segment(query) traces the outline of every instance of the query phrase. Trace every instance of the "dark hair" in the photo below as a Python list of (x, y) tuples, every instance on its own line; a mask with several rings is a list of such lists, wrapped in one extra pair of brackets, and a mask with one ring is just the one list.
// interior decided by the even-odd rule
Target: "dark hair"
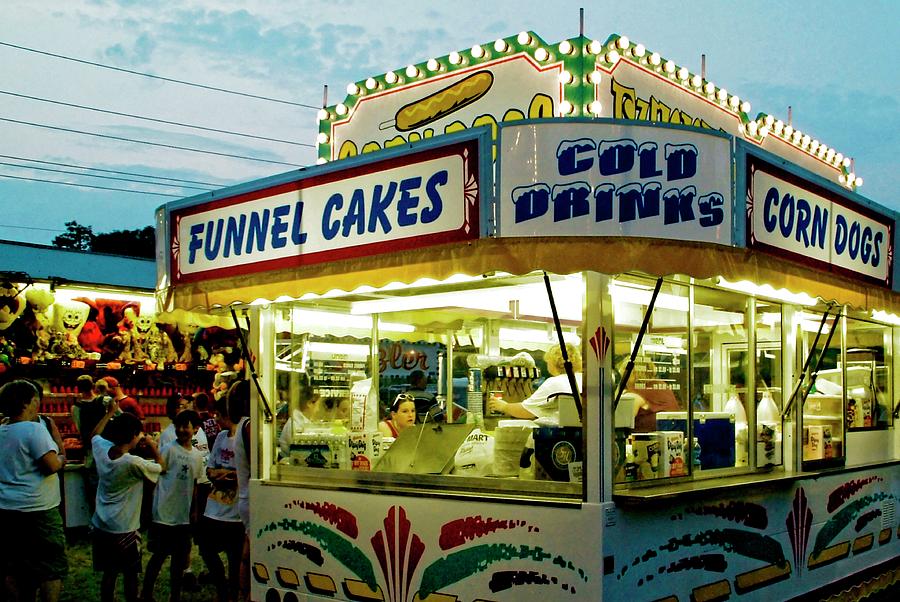
[(224, 395), (219, 398), (215, 400), (214, 405), (215, 410), (220, 416), (224, 417), (228, 417), (228, 406), (227, 395)]
[(235, 423), (239, 422), (241, 418), (249, 415), (250, 397), (250, 383), (246, 380), (239, 380), (231, 385), (226, 396), (229, 418)]
[(427, 383), (427, 378), (425, 374), (422, 370), (414, 370), (409, 374), (408, 379), (408, 383), (411, 385), (416, 385), (420, 383)]
[(393, 403), (391, 404), (390, 409), (391, 412), (398, 412), (399, 408), (402, 403), (407, 401), (415, 403), (415, 398), (413, 395), (406, 393), (399, 393), (396, 397)]
[(103, 431), (103, 437), (110, 441), (115, 445), (123, 445), (131, 442), (134, 438), (142, 432), (142, 421), (132, 414), (128, 413), (122, 413), (111, 420)]
[(81, 374), (76, 380), (75, 386), (79, 393), (83, 395), (91, 393), (93, 389), (94, 385), (93, 380), (91, 376), (87, 374)]
[(173, 423), (176, 427), (182, 426), (187, 423), (191, 424), (196, 428), (202, 427), (202, 421), (198, 413), (192, 410), (186, 410), (174, 416)]
[(194, 394), (193, 399), (195, 409), (199, 411), (207, 411), (209, 408), (209, 395), (204, 392), (199, 392)]
[(185, 397), (179, 393), (175, 393), (167, 398), (166, 407), (166, 414), (169, 419), (173, 421), (178, 411), (179, 406), (181, 401)]
[(18, 379), (5, 384), (0, 389), (0, 411), (7, 417), (16, 417), (20, 415), (36, 395), (39, 399), (42, 395), (42, 391), (36, 384), (29, 380), (23, 379)]

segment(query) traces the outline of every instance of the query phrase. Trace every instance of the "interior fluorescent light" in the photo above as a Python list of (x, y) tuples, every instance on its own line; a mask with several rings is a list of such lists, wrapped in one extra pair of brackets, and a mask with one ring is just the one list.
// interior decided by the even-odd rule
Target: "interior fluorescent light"
[(880, 310), (873, 310), (871, 315), (873, 319), (886, 323), (893, 325), (900, 325), (900, 318), (895, 314)]
[[(318, 311), (295, 308), (291, 310), (292, 320), (303, 324), (311, 324), (319, 326), (326, 326), (363, 329), (370, 330), (372, 326), (371, 316), (357, 316), (340, 313)], [(379, 329), (384, 331), (410, 333), (415, 331), (415, 327), (409, 324), (379, 321)]]
[[(499, 337), (501, 341), (511, 341), (535, 343), (546, 343), (544, 344), (558, 343), (558, 339), (556, 333), (550, 329), (545, 330), (535, 329), (525, 329), (500, 327), (499, 330)], [(563, 331), (563, 339), (567, 342), (576, 345), (580, 345), (580, 338), (576, 333), (568, 331)]]
[(307, 342), (307, 351), (311, 352), (344, 355), (351, 357), (363, 358), (364, 359), (369, 357), (369, 347), (365, 345), (360, 345), (333, 343), (328, 343), (315, 341)]
[(767, 284), (759, 285), (749, 281), (744, 280), (737, 282), (730, 282), (720, 276), (718, 278), (718, 287), (745, 293), (752, 295), (774, 299), (793, 304), (807, 306), (813, 306), (817, 304), (817, 299), (805, 293), (795, 293), (783, 288), (777, 289)]
[[(644, 306), (648, 306), (652, 297), (652, 291), (641, 286), (633, 287), (631, 285), (618, 282), (613, 282), (609, 288), (610, 294), (614, 303), (624, 303)], [(657, 307), (685, 312), (688, 310), (688, 298), (665, 293), (660, 293), (657, 297), (655, 305)]]

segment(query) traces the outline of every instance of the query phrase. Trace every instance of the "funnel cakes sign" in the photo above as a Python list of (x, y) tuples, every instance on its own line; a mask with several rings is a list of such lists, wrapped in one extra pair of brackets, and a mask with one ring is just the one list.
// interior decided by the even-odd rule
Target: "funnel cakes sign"
[(484, 229), (480, 215), (481, 189), (479, 160), (484, 138), (466, 135), (456, 141), (384, 158), (374, 156), (339, 169), (329, 166), (244, 185), (250, 190), (172, 210), (170, 215), (173, 282), (187, 282), (287, 268), (478, 238)]
[(503, 126), (500, 139), (501, 157), (499, 175), (499, 231), (501, 236), (636, 236), (732, 244), (731, 228), (732, 218), (730, 143), (728, 137), (678, 128), (626, 125), (590, 121), (540, 122)]

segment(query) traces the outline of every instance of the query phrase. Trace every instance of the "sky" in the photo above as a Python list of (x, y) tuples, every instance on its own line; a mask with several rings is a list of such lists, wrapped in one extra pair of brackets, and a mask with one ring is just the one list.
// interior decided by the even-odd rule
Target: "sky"
[[(794, 126), (855, 160), (855, 173), (865, 181), (858, 193), (900, 212), (900, 80), (895, 61), (900, 54), (900, 1), (843, 2), (798, 0), (587, 2), (508, 0), (437, 2), (334, 0), (327, 2), (307, 0), (2, 0), (0, 12), (0, 239), (49, 244), (73, 220), (97, 233), (153, 226), (155, 209), (165, 202), (315, 163), (316, 108), (322, 105), (324, 85), (329, 87), (328, 105), (344, 100), (347, 83), (530, 29), (550, 44), (579, 34), (579, 8), (584, 8), (584, 35), (603, 41), (612, 33), (623, 34), (698, 74), (704, 52), (709, 79), (752, 103), (751, 115), (761, 111), (786, 120), (790, 104)], [(185, 85), (158, 78), (168, 78), (260, 96), (267, 100)], [(47, 53), (158, 76), (151, 78), (51, 56)], [(128, 190), (114, 191), (32, 181), (45, 180)], [(149, 180), (129, 174), (153, 175), (152, 185), (104, 178)], [(145, 120), (64, 105), (58, 102), (138, 116)], [(91, 167), (102, 179), (59, 172), (87, 173), (77, 167)], [(203, 127), (186, 128), (145, 118)], [(218, 155), (178, 149), (173, 146), (209, 151)]]

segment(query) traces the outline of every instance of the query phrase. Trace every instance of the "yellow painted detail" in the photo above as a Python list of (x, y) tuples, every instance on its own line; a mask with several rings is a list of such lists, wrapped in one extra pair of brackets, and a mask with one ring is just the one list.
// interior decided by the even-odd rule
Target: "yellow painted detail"
[(846, 541), (832, 546), (824, 550), (817, 556), (810, 555), (807, 566), (810, 569), (815, 569), (841, 559), (845, 558), (849, 555), (850, 547), (850, 542)]
[(757, 569), (740, 574), (735, 579), (735, 591), (739, 594), (741, 594), (761, 588), (789, 577), (791, 573), (791, 566), (789, 562), (785, 561), (780, 565), (773, 564)]
[(343, 584), (345, 593), (353, 602), (384, 602), (385, 600), (383, 593), (379, 585), (374, 591), (364, 582), (358, 580), (344, 579)]
[(269, 581), (270, 577), (269, 571), (265, 565), (257, 562), (258, 563), (254, 563), (252, 569), (254, 577), (257, 581), (261, 583), (265, 583)]
[(337, 589), (334, 581), (331, 576), (322, 574), (307, 572), (305, 576), (305, 579), (307, 587), (312, 593), (331, 594), (332, 595), (336, 593)]
[(300, 581), (296, 572), (290, 568), (279, 567), (276, 571), (276, 577), (280, 584), (286, 587), (296, 588), (300, 585)]
[(874, 534), (871, 533), (864, 536), (858, 537), (853, 543), (853, 553), (856, 554), (866, 551), (872, 548), (874, 541)]
[(696, 602), (715, 602), (721, 600), (725, 600), (729, 598), (731, 594), (731, 588), (730, 583), (726, 580), (719, 581), (692, 589), (692, 599)]

